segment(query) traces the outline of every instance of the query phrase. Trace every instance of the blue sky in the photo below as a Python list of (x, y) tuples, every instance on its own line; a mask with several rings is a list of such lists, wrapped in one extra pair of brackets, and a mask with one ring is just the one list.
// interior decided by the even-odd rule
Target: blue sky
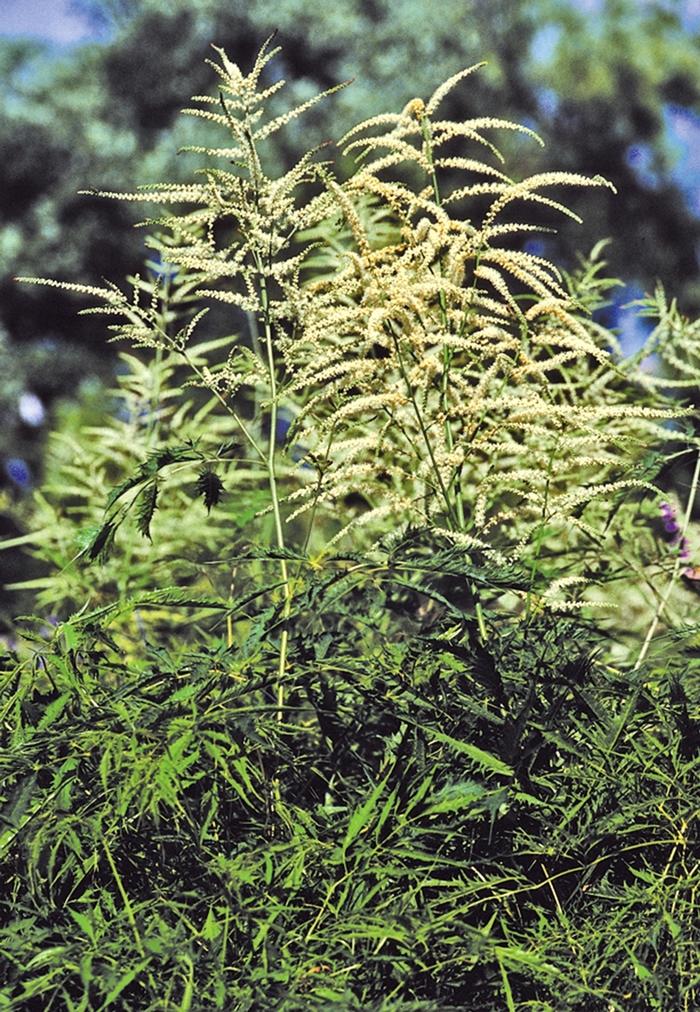
[(87, 41), (96, 35), (91, 25), (72, 8), (70, 0), (0, 0), (0, 35), (10, 36), (15, 35), (29, 36), (63, 45), (70, 45)]

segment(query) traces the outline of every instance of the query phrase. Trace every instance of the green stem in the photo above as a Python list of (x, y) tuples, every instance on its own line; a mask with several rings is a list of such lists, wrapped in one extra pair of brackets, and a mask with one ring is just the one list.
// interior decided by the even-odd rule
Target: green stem
[[(152, 374), (153, 381), (148, 428), (148, 436), (149, 446), (158, 442), (160, 431), (160, 419), (159, 415), (162, 387), (163, 347), (159, 344), (156, 349), (155, 356), (155, 364)], [(166, 277), (160, 288), (160, 315), (162, 322), (162, 332), (167, 336), (168, 342), (172, 343), (169, 334), (170, 288), (170, 281)]]
[[(262, 261), (256, 252), (255, 259), (259, 277), (259, 286), (262, 314), (262, 320), (269, 381), (271, 403), (270, 412), (270, 427), (267, 457), (267, 468), (277, 547), (282, 551), (286, 548), (282, 524), (275, 461), (277, 420), (278, 416), (278, 393), (272, 329), (269, 308), (269, 298)], [(280, 561), (280, 570), (283, 587), (284, 602), (282, 616), (284, 625), (281, 632), (277, 692), (278, 720), (282, 720), (282, 712), (284, 700), (284, 689), (283, 682), (287, 666), (288, 644), (288, 631), (286, 623), (291, 611), (292, 595), (287, 562), (283, 557)]]
[[(258, 276), (258, 281), (271, 402), (270, 417), (270, 427), (266, 461), (277, 546), (282, 552), (285, 548), (275, 465), (276, 437), (278, 410), (278, 393), (271, 320), (269, 294), (267, 288), (265, 267), (260, 251), (253, 247), (253, 257)], [(286, 558), (280, 558), (280, 570), (284, 598), (282, 616), (283, 623), (280, 641), (277, 694), (277, 718), (281, 723), (283, 716), (284, 692), (284, 678), (287, 666), (288, 644), (287, 620), (291, 611), (292, 592)], [(246, 106), (243, 133), (250, 152), (250, 172), (256, 210), (260, 212), (260, 197), (264, 178), (256, 147), (248, 109)], [(271, 221), (267, 258), (271, 259), (274, 226)], [(225, 100), (221, 95), (221, 102), (233, 125)]]
[(196, 364), (192, 360), (184, 349), (179, 349), (180, 353), (183, 357), (191, 370), (195, 373), (205, 389), (210, 390), (225, 410), (235, 421), (241, 430), (251, 446), (261, 460), (265, 460), (265, 453), (243, 421), (226, 400), (210, 383)]
[[(454, 438), (449, 409), (449, 377), (453, 354), (447, 346), (443, 344), (443, 366), (440, 393), (440, 403), (444, 418), (445, 438), (448, 452), (452, 452), (454, 445)], [(427, 116), (422, 116), (420, 120), (425, 152), (430, 169), (430, 175), (434, 198), (437, 207), (441, 207), (441, 194), (434, 161), (430, 124)], [(455, 470), (451, 483), (454, 488), (457, 528), (463, 532), (465, 526), (465, 518), (462, 488), (462, 469), (460, 465)], [(469, 581), (470, 589), (474, 602), (478, 630), (481, 641), (486, 642), (487, 634), (483, 610), (476, 586)], [(447, 333), (449, 326), (445, 293), (442, 288), (439, 293), (439, 301), (442, 324)], [(442, 275), (442, 265), (439, 271)]]
[[(324, 472), (324, 468), (319, 465), (318, 472), (318, 478), (308, 525), (302, 549), (302, 555), (306, 555), (309, 545), (315, 520), (321, 490)], [(324, 457), (324, 464), (328, 463), (334, 432), (335, 424), (333, 424), (329, 432), (327, 444)], [(297, 576), (303, 564), (300, 562)]]
[(105, 837), (102, 841), (104, 851), (118, 890), (122, 900), (127, 919), (131, 928), (138, 953), (143, 958), (145, 954), (143, 943), (136, 922), (132, 906)]
[(534, 584), (543, 543), (546, 526), (547, 511), (549, 503), (549, 495), (553, 472), (553, 468), (556, 446), (552, 450), (549, 458), (540, 523), (537, 530), (536, 536), (535, 549), (530, 570), (530, 577), (525, 606), (525, 621), (528, 622), (531, 616), (531, 608)]
[[(445, 439), (448, 451), (452, 452), (454, 445), (454, 437), (448, 408), (449, 388), (449, 376), (452, 359), (452, 350), (443, 344), (443, 366), (441, 380), (440, 403), (444, 418)], [(441, 207), (441, 195), (434, 162), (430, 125), (427, 117), (423, 116), (420, 121), (426, 157), (430, 167), (430, 176), (436, 207)], [(457, 522), (460, 530), (464, 529), (465, 518), (461, 482), (461, 468), (457, 468), (452, 480), (455, 491), (455, 505), (457, 516)], [(439, 294), (439, 300), (441, 319), (443, 327), (447, 332), (448, 326), (447, 305), (444, 291), (440, 289)]]
[[(202, 371), (191, 358), (185, 349), (177, 345), (168, 334), (167, 329), (156, 322), (150, 321), (151, 326), (161, 337), (166, 347), (180, 354), (192, 372), (196, 375), (203, 387), (213, 394), (225, 410), (234, 420), (241, 430), (251, 446), (263, 461), (264, 453), (248, 428), (240, 417), (234, 410), (219, 391), (207, 380)], [(126, 309), (124, 313), (127, 319), (139, 327), (143, 327), (143, 319), (133, 310)]]
[(453, 530), (455, 521), (453, 509), (448, 490), (441, 475), (425, 425), (420, 409), (416, 400), (414, 389), (406, 372), (401, 353), (399, 342), (394, 329), (390, 322), (389, 327), (397, 355), (401, 375), (406, 387), (435, 474), (446, 506), (448, 524)]

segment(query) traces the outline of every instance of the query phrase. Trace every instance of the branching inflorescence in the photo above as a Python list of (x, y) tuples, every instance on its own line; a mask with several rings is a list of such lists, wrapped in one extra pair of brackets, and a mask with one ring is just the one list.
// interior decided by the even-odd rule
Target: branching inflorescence
[[(267, 175), (263, 142), (336, 87), (282, 115), (266, 119), (266, 104), (285, 82), (263, 83), (266, 67), (277, 51), (266, 43), (247, 76), (217, 48), (218, 96), (198, 96), (189, 112), (228, 132), (225, 146), (190, 148), (210, 162), (190, 184), (161, 184), (123, 195), (103, 191), (102, 196), (189, 208), (148, 222), (172, 233), (163, 256), (188, 276), (188, 298), (204, 306), (175, 335), (165, 332), (152, 308), (114, 288), (63, 285), (104, 301), (99, 311), (118, 317), (116, 336), (181, 353), (192, 364), (195, 380), (217, 398), (268, 475), (275, 547), (285, 552), (285, 522), (301, 517), (307, 525), (303, 548), (310, 546), (318, 516), (331, 515), (335, 541), (362, 525), (369, 540), (387, 525), (429, 527), (469, 551), (535, 565), (547, 538), (597, 540), (601, 509), (645, 482), (630, 470), (627, 453), (666, 433), (660, 422), (682, 413), (651, 392), (635, 401), (609, 347), (609, 336), (590, 316), (561, 272), (543, 256), (514, 246), (539, 227), (513, 215), (514, 207), (533, 205), (575, 217), (574, 212), (548, 194), (556, 186), (612, 188), (604, 178), (555, 171), (516, 181), (503, 171), (503, 157), (486, 134), (505, 129), (538, 139), (530, 129), (489, 116), (463, 121), (441, 118), (441, 104), (478, 66), (461, 71), (439, 87), (427, 102), (414, 98), (401, 113), (376, 116), (352, 128), (343, 140), (345, 154), (357, 157), (357, 170), (343, 183), (313, 150), (281, 177)], [(251, 339), (232, 340), (225, 360), (197, 367), (187, 350), (208, 303), (220, 303), (251, 324)], [(279, 412), (282, 405), (294, 419), (290, 439), (297, 451), (296, 487), (280, 489)], [(280, 563), (287, 611), (293, 594), (285, 558)], [(253, 391), (252, 415), (244, 394)]]

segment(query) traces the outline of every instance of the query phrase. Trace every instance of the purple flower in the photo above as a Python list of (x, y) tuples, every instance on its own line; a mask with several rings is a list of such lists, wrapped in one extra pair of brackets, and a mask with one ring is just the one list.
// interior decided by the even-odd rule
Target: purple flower
[(5, 473), (10, 480), (21, 489), (27, 489), (31, 484), (31, 472), (28, 465), (24, 459), (12, 457), (6, 460), (4, 466)]
[(671, 545), (678, 548), (679, 558), (685, 563), (689, 562), (691, 555), (690, 547), (686, 537), (682, 536), (680, 526), (677, 522), (676, 515), (676, 509), (668, 502), (662, 502), (659, 507), (664, 530), (670, 536), (670, 541)]

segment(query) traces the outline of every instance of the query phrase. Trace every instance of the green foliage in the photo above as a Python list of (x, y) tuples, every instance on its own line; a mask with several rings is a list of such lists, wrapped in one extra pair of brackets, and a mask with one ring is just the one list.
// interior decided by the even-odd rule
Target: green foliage
[[(247, 74), (217, 48), (218, 94), (197, 96), (195, 114), (226, 135), (202, 152), (210, 162), (197, 177), (124, 195), (166, 208), (157, 223), (155, 279), (132, 278), (128, 288), (66, 283), (151, 361), (127, 354), (109, 423), (57, 435), (47, 485), (36, 501), (37, 533), (21, 540), (54, 569), (33, 586), (55, 623), (25, 616), (21, 643), (1, 661), (0, 722), (0, 1003), (9, 1008), (132, 1009), (508, 1009), (689, 1012), (698, 1005), (697, 839), (700, 694), (693, 572), (682, 581), (679, 545), (692, 544), (691, 513), (700, 480), (700, 454), (683, 405), (667, 396), (696, 374), (695, 327), (660, 295), (643, 308), (659, 318), (648, 349), (665, 357), (669, 381), (647, 381), (639, 356), (623, 359), (613, 336), (589, 316), (609, 292), (599, 246), (573, 275), (514, 245), (531, 223), (501, 213), (524, 204), (568, 213), (543, 187), (605, 183), (564, 172), (510, 179), (489, 134), (515, 125), (492, 117), (456, 120), (438, 111), (471, 67), (399, 113), (366, 120), (347, 135), (347, 153), (360, 152), (357, 170), (342, 184), (314, 151), (277, 176), (264, 159), (265, 141), (317, 104), (314, 97), (280, 113), (266, 45)], [(658, 473), (671, 459), (692, 460), (688, 496), (675, 509), (673, 544), (658, 520)], [(209, 339), (196, 329), (209, 309), (226, 336)]]
[[(10, 1007), (52, 1003), (67, 1007), (184, 1008), (193, 986), (198, 1008), (493, 1008), (512, 998), (515, 1008), (625, 1009), (633, 995), (639, 1009), (693, 1008), (697, 994), (697, 930), (691, 896), (698, 887), (693, 826), (697, 810), (698, 728), (658, 667), (629, 683), (595, 658), (603, 643), (589, 622), (549, 617), (514, 626), (493, 618), (486, 649), (465, 624), (443, 617), (418, 636), (416, 609), (389, 584), (382, 594), (367, 580), (347, 586), (339, 601), (336, 586), (312, 585), (295, 606), (294, 674), (289, 676), (285, 719), (278, 722), (274, 692), (276, 622), (253, 610), (251, 632), (236, 651), (212, 645), (174, 655), (153, 647), (140, 664), (127, 666), (102, 633), (61, 634), (38, 679), (31, 664), (9, 664), (3, 682), (3, 708), (15, 717), (3, 753), (2, 859), (6, 886), (2, 903), (3, 999)], [(696, 659), (679, 676), (685, 684), (698, 676)]]

